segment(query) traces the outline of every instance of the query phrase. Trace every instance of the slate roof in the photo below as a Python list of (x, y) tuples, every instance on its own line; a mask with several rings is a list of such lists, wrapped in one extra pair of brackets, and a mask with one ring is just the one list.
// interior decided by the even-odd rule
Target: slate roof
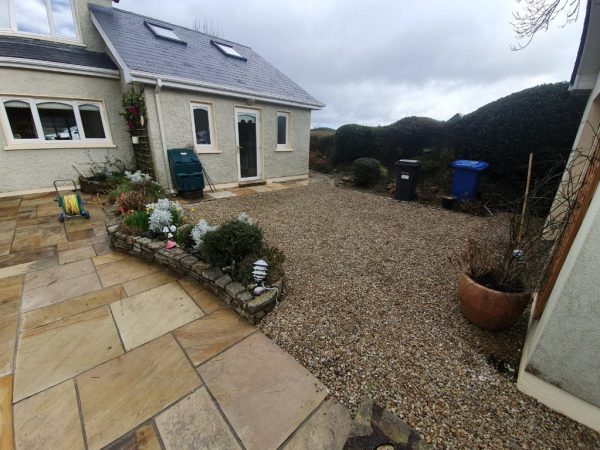
[[(173, 77), (220, 87), (227, 90), (247, 95), (252, 94), (272, 99), (292, 102), (310, 107), (319, 108), (325, 106), (309, 94), (250, 48), (221, 38), (215, 38), (199, 32), (151, 18), (115, 8), (107, 8), (90, 4), (89, 8), (98, 25), (120, 58), (130, 71), (140, 71), (163, 77)], [(158, 38), (144, 25), (145, 21), (173, 29), (187, 45)], [(226, 56), (212, 44), (211, 40), (224, 43), (232, 47), (247, 60)]]
[(117, 70), (117, 68), (110, 58), (106, 54), (98, 52), (91, 52), (82, 47), (66, 44), (43, 41), (27, 38), (11, 36), (0, 36), (0, 57), (9, 57), (43, 61), (104, 69)]

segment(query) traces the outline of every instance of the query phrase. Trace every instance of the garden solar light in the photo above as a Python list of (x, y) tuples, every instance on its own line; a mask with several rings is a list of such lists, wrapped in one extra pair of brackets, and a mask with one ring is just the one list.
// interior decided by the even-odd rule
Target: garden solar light
[(253, 271), (252, 273), (254, 278), (257, 283), (259, 283), (263, 282), (267, 274), (267, 270), (268, 264), (264, 260), (260, 259), (253, 264)]

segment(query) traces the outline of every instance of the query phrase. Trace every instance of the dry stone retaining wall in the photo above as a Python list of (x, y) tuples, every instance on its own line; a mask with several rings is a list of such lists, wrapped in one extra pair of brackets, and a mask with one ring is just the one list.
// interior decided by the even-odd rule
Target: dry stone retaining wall
[(111, 225), (107, 227), (110, 240), (110, 244), (113, 249), (143, 258), (147, 261), (162, 264), (179, 273), (190, 276), (231, 306), (239, 315), (253, 324), (257, 324), (269, 312), (274, 308), (283, 288), (283, 279), (272, 285), (279, 290), (266, 291), (256, 297), (241, 284), (232, 280), (231, 275), (223, 273), (221, 269), (210, 266), (193, 255), (179, 248), (166, 249), (164, 242), (155, 241), (145, 237), (128, 235), (120, 231), (118, 225)]

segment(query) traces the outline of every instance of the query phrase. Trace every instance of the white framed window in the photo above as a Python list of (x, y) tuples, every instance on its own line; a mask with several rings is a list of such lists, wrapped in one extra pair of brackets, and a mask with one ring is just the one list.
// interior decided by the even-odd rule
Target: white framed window
[(112, 141), (103, 103), (97, 101), (12, 97), (2, 97), (0, 101), (0, 110), (2, 122), (8, 142), (8, 148), (41, 148), (95, 147), (112, 146)]
[(218, 153), (219, 151), (216, 144), (216, 137), (214, 127), (213, 105), (211, 103), (195, 102), (191, 102), (191, 115), (194, 145), (197, 152), (202, 153)]
[(75, 41), (79, 40), (79, 36), (75, 11), (73, 0), (0, 0), (0, 31), (28, 35), (42, 36), (62, 40), (70, 40)]
[(175, 31), (171, 28), (145, 21), (144, 23), (147, 28), (157, 37), (168, 40), (174, 41), (185, 44), (185, 43)]
[(291, 113), (284, 111), (277, 111), (277, 144), (276, 149), (282, 151), (280, 150), (284, 150), (290, 151), (291, 149), (290, 131)]

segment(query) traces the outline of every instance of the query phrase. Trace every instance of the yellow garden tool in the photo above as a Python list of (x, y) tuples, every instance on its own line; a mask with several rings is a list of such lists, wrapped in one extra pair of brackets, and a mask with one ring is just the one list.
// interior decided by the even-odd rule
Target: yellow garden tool
[[(59, 215), (59, 221), (63, 222), (67, 219), (78, 216), (88, 219), (90, 218), (89, 212), (84, 207), (84, 203), (80, 196), (75, 183), (73, 180), (54, 180), (54, 185), (57, 197), (56, 200), (62, 211)], [(64, 193), (59, 192), (58, 183), (72, 183), (73, 187), (72, 191)]]

